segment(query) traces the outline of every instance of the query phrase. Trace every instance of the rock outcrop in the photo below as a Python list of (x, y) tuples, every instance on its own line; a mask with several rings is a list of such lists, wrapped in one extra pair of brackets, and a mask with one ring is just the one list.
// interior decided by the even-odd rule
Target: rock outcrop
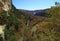
[(0, 9), (5, 11), (9, 11), (12, 7), (12, 0), (0, 0)]
[[(9, 13), (9, 12), (12, 8), (12, 0), (0, 0), (0, 34), (1, 36), (0, 37), (2, 37), (4, 41), (5, 41), (4, 31), (5, 27), (6, 24), (4, 19), (5, 19), (5, 16), (3, 19), (3, 15), (1, 14), (5, 14), (1, 12), (4, 12)], [(1, 40), (0, 39), (0, 41), (1, 41)]]

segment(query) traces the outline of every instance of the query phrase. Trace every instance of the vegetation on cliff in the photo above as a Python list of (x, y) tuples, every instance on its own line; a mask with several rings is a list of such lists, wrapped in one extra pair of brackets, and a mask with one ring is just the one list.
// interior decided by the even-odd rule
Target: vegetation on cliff
[[(6, 24), (7, 25), (4, 31), (5, 32), (5, 39), (6, 41), (60, 41), (60, 5), (56, 3), (56, 6), (52, 7), (49, 10), (45, 10), (47, 16), (48, 15), (47, 17), (43, 17), (43, 16), (34, 16), (33, 19), (31, 19), (31, 15), (24, 13), (23, 11), (20, 11), (17, 9), (12, 5), (13, 6), (12, 9), (8, 13), (11, 16), (7, 16), (5, 11), (3, 11), (0, 13), (0, 17), (2, 17), (0, 18), (0, 21), (2, 24)], [(49, 17), (48, 17), (49, 16)], [(36, 23), (37, 22), (37, 23)]]

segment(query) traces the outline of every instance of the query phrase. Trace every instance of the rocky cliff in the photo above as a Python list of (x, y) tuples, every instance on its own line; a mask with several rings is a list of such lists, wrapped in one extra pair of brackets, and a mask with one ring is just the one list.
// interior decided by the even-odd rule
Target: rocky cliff
[(12, 7), (12, 0), (0, 0), (0, 9), (5, 11), (9, 11)]

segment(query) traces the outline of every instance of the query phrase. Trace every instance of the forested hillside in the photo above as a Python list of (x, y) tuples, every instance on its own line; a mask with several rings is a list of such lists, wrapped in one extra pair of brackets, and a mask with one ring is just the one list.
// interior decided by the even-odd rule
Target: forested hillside
[[(55, 3), (56, 4), (56, 6), (52, 6), (49, 10), (45, 10), (45, 12), (42, 12), (46, 14), (43, 16), (40, 15), (40, 16), (32, 16), (33, 15), (27, 14), (24, 12), (15, 8), (14, 5), (12, 4), (12, 9), (8, 12), (9, 16), (7, 16), (7, 12), (3, 10), (1, 11), (0, 11), (0, 25), (6, 24), (6, 26), (4, 30), (4, 34), (6, 34), (4, 35), (5, 36), (5, 41), (60, 41), (60, 4)], [(3, 41), (3, 39), (0, 37), (0, 40)], [(41, 13), (38, 13), (41, 14)], [(2, 36), (0, 35), (0, 36)]]

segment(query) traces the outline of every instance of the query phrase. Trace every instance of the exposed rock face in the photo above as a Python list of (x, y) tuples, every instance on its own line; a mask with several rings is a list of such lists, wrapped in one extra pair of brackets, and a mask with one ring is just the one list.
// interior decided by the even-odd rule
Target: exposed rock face
[(5, 11), (9, 11), (12, 7), (11, 3), (12, 5), (12, 0), (0, 0), (0, 9)]
[[(12, 6), (12, 0), (0, 0), (0, 14), (3, 10), (7, 12), (11, 10)], [(0, 15), (0, 34), (1, 36), (0, 37), (2, 37), (4, 41), (5, 41), (4, 36), (4, 31), (6, 24), (4, 19), (3, 16)]]
[(0, 37), (2, 37), (4, 41), (5, 41), (4, 30), (6, 25), (0, 25), (0, 34), (1, 36)]

